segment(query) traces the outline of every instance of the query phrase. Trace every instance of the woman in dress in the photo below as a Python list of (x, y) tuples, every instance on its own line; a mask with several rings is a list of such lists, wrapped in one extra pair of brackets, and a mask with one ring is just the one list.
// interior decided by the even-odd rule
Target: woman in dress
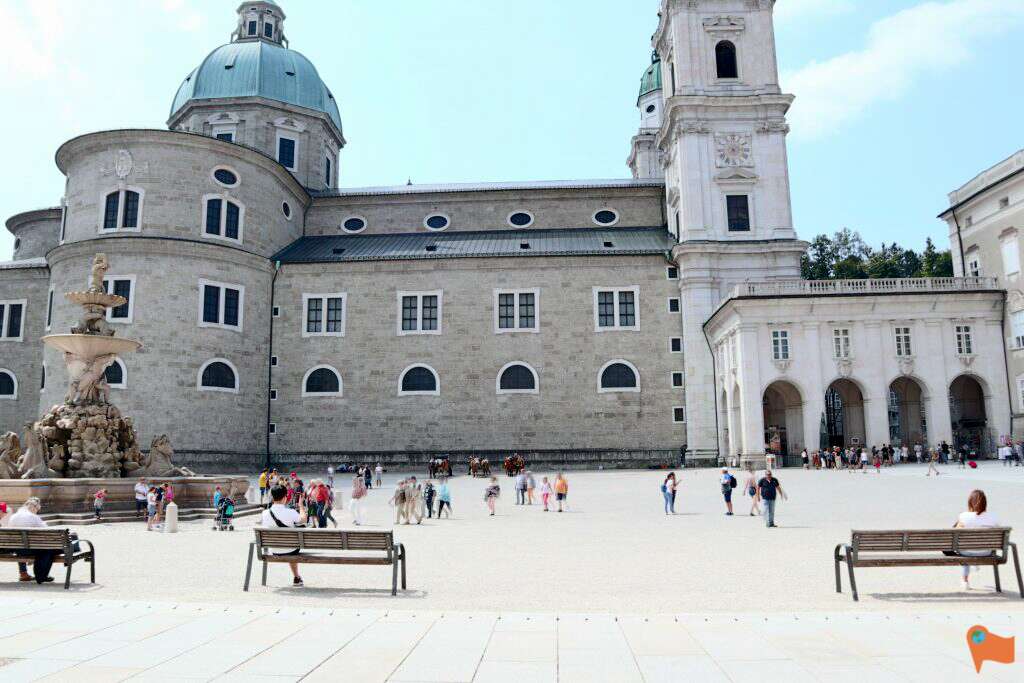
[(491, 516), (495, 516), (495, 510), (496, 502), (500, 495), (500, 487), (498, 483), (497, 478), (492, 476), (490, 482), (485, 491), (484, 498)]

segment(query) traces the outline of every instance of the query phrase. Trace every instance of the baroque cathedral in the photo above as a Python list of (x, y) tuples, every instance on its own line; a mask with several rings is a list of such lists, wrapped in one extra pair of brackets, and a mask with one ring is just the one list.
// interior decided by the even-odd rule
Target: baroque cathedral
[(337, 173), (346, 142), (338, 100), (309, 60), (288, 46), (283, 8), (270, 0), (240, 4), (231, 41), (213, 50), (184, 78), (172, 100), (166, 129), (107, 130), (75, 137), (58, 148), (55, 161), (67, 180), (60, 206), (13, 215), (6, 224), (15, 237), (14, 260), (0, 264), (0, 431), (17, 430), (65, 396), (64, 364), (38, 338), (73, 326), (76, 312), (62, 293), (80, 289), (95, 253), (107, 254), (106, 288), (128, 300), (107, 315), (119, 335), (141, 340), (144, 348), (106, 371), (114, 402), (134, 419), (144, 443), (165, 432), (185, 465), (222, 469), (353, 461), (413, 464), (438, 454), (503, 456), (512, 452), (559, 465), (619, 467), (673, 462), (685, 446), (691, 459), (762, 461), (767, 447), (786, 458), (807, 447), (962, 439), (984, 450), (1010, 429), (999, 303), (1005, 294), (990, 277), (816, 283), (800, 280), (800, 258), (806, 247), (793, 228), (788, 174), (786, 113), (795, 99), (779, 87), (771, 0), (663, 0), (637, 103), (641, 121), (627, 160), (632, 178), (345, 188)]

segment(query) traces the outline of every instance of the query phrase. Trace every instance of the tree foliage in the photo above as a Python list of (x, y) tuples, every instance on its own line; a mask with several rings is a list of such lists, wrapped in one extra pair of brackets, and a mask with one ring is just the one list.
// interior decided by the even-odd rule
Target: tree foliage
[(894, 242), (889, 244), (884, 243), (876, 250), (867, 245), (858, 233), (846, 227), (832, 235), (820, 234), (813, 239), (801, 260), (802, 278), (816, 280), (886, 278), (951, 277), (953, 273), (950, 250), (938, 251), (930, 238), (926, 239), (926, 246), (920, 254), (911, 249), (904, 249)]

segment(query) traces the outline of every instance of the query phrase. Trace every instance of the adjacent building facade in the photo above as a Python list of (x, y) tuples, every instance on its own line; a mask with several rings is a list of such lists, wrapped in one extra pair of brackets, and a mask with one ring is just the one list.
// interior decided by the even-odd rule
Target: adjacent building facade
[[(1001, 326), (1003, 285), (981, 276), (915, 283), (820, 284), (799, 281), (802, 243), (793, 228), (788, 175), (786, 113), (794, 98), (779, 89), (770, 0), (664, 1), (639, 95), (640, 127), (631, 143), (629, 179), (345, 188), (338, 181), (345, 140), (338, 103), (309, 60), (287, 46), (284, 11), (276, 3), (262, 0), (239, 5), (231, 42), (214, 50), (184, 80), (174, 97), (167, 130), (113, 130), (84, 135), (62, 144), (55, 159), (67, 182), (60, 207), (18, 214), (6, 222), (16, 239), (13, 260), (0, 267), (0, 429), (16, 429), (62, 398), (66, 382), (62, 360), (37, 339), (73, 326), (75, 312), (62, 293), (83, 287), (93, 253), (103, 251), (112, 264), (107, 287), (129, 300), (108, 317), (120, 334), (142, 340), (144, 349), (110, 367), (107, 378), (119, 407), (134, 417), (143, 441), (167, 432), (182, 460), (204, 467), (247, 467), (267, 460), (293, 464), (365, 459), (410, 464), (439, 453), (525, 453), (534, 461), (613, 466), (672, 462), (684, 445), (695, 459), (762, 459), (766, 446), (788, 453), (822, 444), (957, 439), (955, 390), (969, 378), (978, 385), (972, 410), (987, 409), (971, 437), (984, 449), (1009, 430)], [(837, 329), (846, 335), (850, 354), (828, 356)], [(915, 352), (895, 352), (905, 328)]]

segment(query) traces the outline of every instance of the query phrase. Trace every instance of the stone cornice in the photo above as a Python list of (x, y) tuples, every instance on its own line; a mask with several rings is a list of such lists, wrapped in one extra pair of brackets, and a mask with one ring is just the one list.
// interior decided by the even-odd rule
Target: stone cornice
[(172, 129), (195, 110), (222, 110), (226, 107), (236, 107), (242, 109), (250, 109), (256, 106), (278, 110), (287, 114), (297, 114), (320, 120), (330, 133), (339, 148), (343, 148), (347, 143), (342, 133), (328, 114), (320, 111), (261, 97), (246, 96), (238, 97), (191, 100), (171, 117), (167, 121), (168, 128)]
[(69, 258), (91, 257), (98, 252), (104, 252), (110, 254), (129, 253), (134, 256), (146, 254), (201, 258), (205, 261), (220, 261), (235, 265), (245, 266), (269, 272), (274, 268), (269, 258), (236, 246), (212, 241), (181, 238), (132, 235), (108, 235), (90, 239), (64, 243), (51, 249), (46, 256), (51, 268)]
[(6, 226), (9, 232), (13, 234), (27, 225), (43, 221), (60, 221), (62, 212), (61, 207), (53, 207), (27, 211), (15, 214), (9, 217), (6, 222)]

